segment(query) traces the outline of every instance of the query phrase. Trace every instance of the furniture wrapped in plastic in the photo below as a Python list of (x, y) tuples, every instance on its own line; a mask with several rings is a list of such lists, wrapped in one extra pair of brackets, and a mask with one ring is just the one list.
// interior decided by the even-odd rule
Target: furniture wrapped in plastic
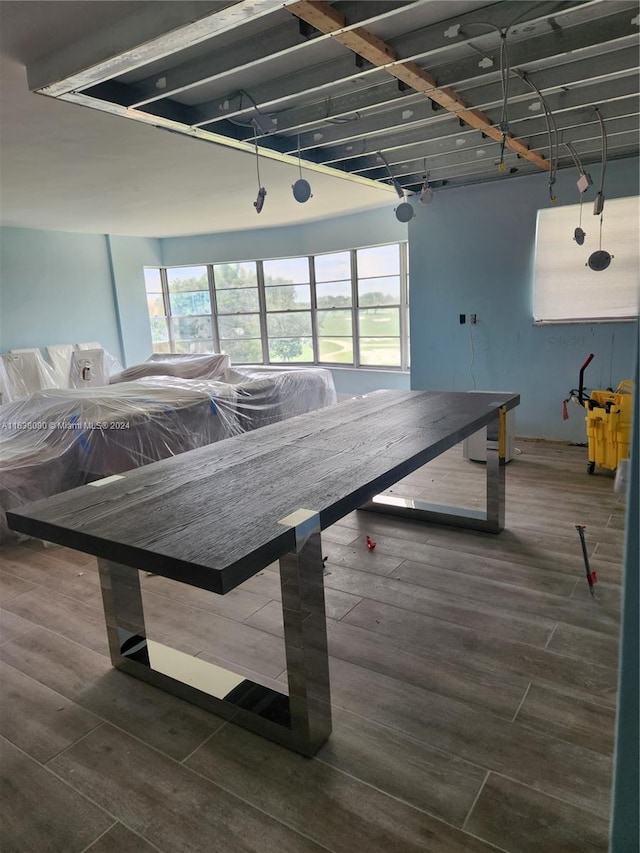
[(172, 376), (187, 379), (222, 379), (226, 370), (230, 369), (230, 356), (220, 354), (188, 355), (179, 355), (163, 354), (162, 357), (154, 357), (143, 363), (131, 366), (119, 373), (111, 376), (110, 383), (114, 384), (136, 380), (152, 376)]
[(71, 364), (74, 348), (72, 344), (59, 344), (55, 345), (47, 345), (46, 350), (48, 359), (54, 370), (57, 378), (58, 386), (56, 387), (65, 388), (70, 387), (70, 380)]
[(96, 388), (106, 386), (109, 382), (109, 375), (104, 351), (101, 347), (93, 350), (87, 349), (72, 352), (69, 380), (70, 388)]
[(57, 388), (58, 382), (54, 369), (49, 365), (37, 350), (24, 350), (0, 355), (0, 386), (2, 390), (2, 404), (8, 403), (26, 397), (30, 394), (45, 389)]
[(331, 371), (320, 368), (289, 368), (242, 366), (235, 366), (226, 372), (224, 380), (234, 385), (238, 394), (238, 416), (244, 432), (301, 414), (335, 404), (337, 397)]
[(235, 381), (198, 380), (175, 377), (153, 377), (96, 388), (46, 390), (0, 407), (0, 542), (13, 536), (6, 526), (5, 510), (134, 468), (248, 431), (269, 422), (273, 422), (335, 403), (336, 396), (330, 371), (320, 369), (272, 371), (228, 371), (224, 376)]

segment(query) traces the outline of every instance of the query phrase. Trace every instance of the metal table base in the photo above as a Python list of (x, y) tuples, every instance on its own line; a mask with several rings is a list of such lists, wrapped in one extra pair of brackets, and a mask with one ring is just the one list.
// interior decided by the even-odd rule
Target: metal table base
[(148, 638), (145, 624), (139, 570), (103, 559), (98, 560), (111, 660), (115, 667), (207, 710), (307, 756), (313, 756), (331, 733), (331, 712), (322, 554), (319, 517), (315, 515), (310, 521), (296, 528), (296, 551), (285, 554), (279, 560), (288, 687), (288, 693), (266, 687), (232, 671), (171, 648)]

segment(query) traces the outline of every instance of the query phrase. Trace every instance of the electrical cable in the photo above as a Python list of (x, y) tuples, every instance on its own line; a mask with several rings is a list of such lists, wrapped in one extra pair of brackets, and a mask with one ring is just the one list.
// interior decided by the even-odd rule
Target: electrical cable
[(591, 178), (586, 172), (580, 159), (572, 144), (564, 141), (564, 145), (570, 153), (579, 175), (577, 186), (579, 193), (579, 225), (574, 231), (574, 241), (579, 245), (583, 245), (585, 240), (586, 234), (582, 228), (582, 219), (584, 195), (586, 191), (591, 184)]
[(381, 151), (375, 152), (381, 161), (382, 161), (386, 168), (395, 190), (398, 196), (401, 200), (404, 199), (404, 191), (399, 181), (394, 177), (389, 163), (386, 157)]
[(262, 186), (260, 173), (259, 162), (259, 155), (257, 137), (255, 126), (254, 127), (254, 143), (256, 159), (256, 164), (258, 184), (259, 189)]
[(331, 118), (330, 115), (331, 101), (332, 99), (330, 95), (324, 99), (325, 107), (325, 120), (331, 124), (345, 124), (362, 119), (361, 118), (361, 114), (355, 110), (353, 116), (348, 116)]
[(262, 186), (259, 165), (259, 152), (257, 138), (257, 131), (254, 124), (254, 141), (256, 160), (256, 166), (258, 182), (258, 191), (256, 199), (253, 204), (255, 209), (258, 214), (262, 211), (265, 199), (267, 193), (266, 189)]
[(501, 119), (501, 128), (505, 136), (508, 131), (508, 118), (507, 114), (508, 106), (509, 76), (510, 72), (507, 37), (506, 29), (501, 35), (501, 74), (503, 99)]
[[(510, 72), (507, 40), (508, 30), (511, 24), (506, 29), (502, 29), (491, 22), (478, 22), (469, 22), (465, 24), (465, 28), (469, 26), (483, 26), (498, 32), (501, 40), (500, 45), (500, 74), (502, 89), (502, 107), (500, 125), (502, 133), (499, 168), (501, 170), (505, 169), (504, 156), (508, 131), (508, 92), (509, 84), (508, 80)], [(470, 46), (475, 50), (486, 56), (483, 52), (471, 45)]]
[(597, 250), (601, 251), (602, 249), (602, 239), (603, 219), (603, 215), (602, 211), (600, 215), (599, 228), (599, 249)]
[(533, 6), (526, 8), (513, 19), (508, 25), (506, 29), (507, 32), (525, 15), (529, 13), (542, 6), (546, 6), (548, 4), (544, 2), (539, 2)]
[(602, 164), (600, 188), (600, 194), (603, 194), (608, 152), (608, 141), (604, 123), (598, 107), (593, 108), (597, 115), (600, 124), (602, 136)]
[(469, 370), (472, 378), (473, 390), (477, 390), (475, 376), (473, 371), (473, 367), (475, 360), (475, 353), (472, 330), (472, 323), (469, 323), (469, 335), (471, 355), (471, 360), (469, 366)]
[[(547, 128), (549, 155), (549, 192), (551, 201), (555, 203), (557, 200), (553, 193), (553, 185), (555, 184), (557, 175), (557, 167), (559, 156), (559, 138), (557, 125), (555, 117), (546, 100), (537, 86), (531, 81), (526, 73), (515, 69), (512, 73), (517, 76), (537, 94), (543, 106)], [(555, 156), (554, 153), (554, 141), (555, 143)]]
[[(254, 97), (246, 89), (239, 89), (227, 95), (227, 100), (231, 100), (239, 96), (240, 100), (238, 107), (239, 111), (243, 109), (243, 98), (245, 97), (249, 100), (255, 111), (258, 115), (273, 121), (275, 114), (266, 113), (262, 111)], [(231, 123), (238, 126), (245, 127), (253, 126), (255, 130), (259, 125), (262, 135), (268, 135), (274, 132), (268, 128), (265, 128), (254, 115), (249, 122), (244, 122), (231, 118), (226, 119)]]
[(300, 203), (305, 203), (312, 197), (310, 184), (307, 180), (303, 178), (301, 161), (300, 140), (300, 135), (298, 132), (297, 139), (297, 153), (298, 159), (299, 177), (292, 186), (294, 199)]
[(600, 188), (597, 194), (594, 204), (594, 215), (600, 215), (599, 238), (599, 247), (597, 251), (592, 253), (587, 261), (587, 265), (594, 271), (602, 271), (608, 268), (614, 256), (610, 253), (602, 249), (603, 212), (605, 199), (604, 194), (604, 181), (606, 170), (608, 150), (608, 143), (606, 130), (604, 122), (598, 108), (594, 107), (596, 113), (600, 124), (602, 137), (602, 163)]
[(574, 148), (572, 144), (567, 142), (563, 142), (564, 146), (567, 148), (580, 175), (584, 174), (584, 169), (583, 165)]

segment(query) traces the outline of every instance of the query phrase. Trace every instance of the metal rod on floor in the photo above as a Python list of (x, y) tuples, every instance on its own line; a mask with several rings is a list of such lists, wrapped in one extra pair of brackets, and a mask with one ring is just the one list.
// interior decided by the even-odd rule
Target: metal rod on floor
[(587, 581), (588, 581), (591, 596), (595, 598), (594, 584), (597, 583), (597, 578), (596, 571), (592, 572), (590, 568), (586, 544), (584, 533), (585, 527), (584, 525), (575, 525), (581, 540), (582, 551), (585, 565)]

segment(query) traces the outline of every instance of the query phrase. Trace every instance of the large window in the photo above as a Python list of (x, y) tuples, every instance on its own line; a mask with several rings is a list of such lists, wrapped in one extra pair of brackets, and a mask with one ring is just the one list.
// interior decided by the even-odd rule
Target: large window
[(167, 293), (170, 312), (169, 325), (173, 351), (180, 353), (198, 353), (211, 352), (213, 348), (213, 337), (210, 294), (207, 268), (203, 266), (166, 269)]
[[(584, 201), (581, 218), (579, 204), (538, 211), (536, 243), (533, 312), (535, 322), (584, 322), (606, 320), (622, 320), (636, 317), (638, 313), (638, 279), (640, 258), (638, 244), (639, 198), (631, 197), (605, 201), (602, 230), (600, 235), (600, 217), (592, 215), (593, 202)], [(607, 269), (593, 270), (588, 265), (589, 257), (601, 248), (613, 257)], [(586, 234), (583, 245), (579, 245), (573, 240), (574, 232), (579, 223)]]
[(303, 257), (188, 267), (172, 267), (144, 270), (154, 352), (201, 352), (218, 351), (230, 354), (233, 363), (297, 363), (390, 368), (408, 368), (408, 293), (405, 244), (395, 244)]

